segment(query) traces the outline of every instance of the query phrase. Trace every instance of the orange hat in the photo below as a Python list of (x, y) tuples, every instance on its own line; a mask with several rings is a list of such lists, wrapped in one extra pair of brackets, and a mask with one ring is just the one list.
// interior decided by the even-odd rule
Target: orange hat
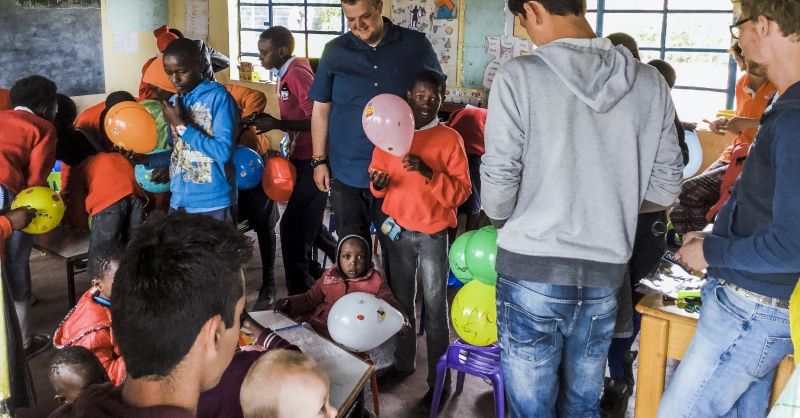
[(166, 24), (152, 31), (155, 37), (156, 37), (157, 47), (160, 52), (162, 52), (166, 49), (170, 42), (179, 38), (178, 36), (170, 32), (169, 33), (169, 28)]
[(142, 82), (156, 86), (161, 89), (173, 93), (177, 93), (177, 89), (172, 83), (164, 71), (163, 56), (158, 56), (148, 67), (142, 78)]

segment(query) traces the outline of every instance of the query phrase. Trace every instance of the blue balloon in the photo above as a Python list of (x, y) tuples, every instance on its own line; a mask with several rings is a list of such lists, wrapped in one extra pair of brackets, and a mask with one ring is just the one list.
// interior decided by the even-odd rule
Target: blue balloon
[(463, 282), (457, 278), (456, 277), (451, 271), (449, 275), (447, 283), (447, 287), (456, 289), (461, 287), (464, 286), (464, 282)]
[(149, 170), (143, 165), (135, 165), (135, 177), (137, 181), (141, 186), (144, 190), (153, 193), (162, 193), (170, 191), (170, 182), (162, 183), (154, 183), (151, 178), (152, 172), (154, 170)]
[(263, 159), (259, 156), (257, 152), (249, 148), (239, 145), (234, 154), (234, 165), (237, 172), (237, 185), (238, 189), (243, 190), (251, 189), (261, 184), (264, 170), (264, 164)]
[(62, 161), (58, 160), (56, 160), (54, 166), (52, 170), (52, 172), (59, 172), (61, 171)]

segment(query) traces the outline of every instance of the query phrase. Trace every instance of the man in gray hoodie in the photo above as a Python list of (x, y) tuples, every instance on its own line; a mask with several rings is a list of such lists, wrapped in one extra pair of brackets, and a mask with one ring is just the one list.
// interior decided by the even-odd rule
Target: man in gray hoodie
[(557, 416), (597, 416), (608, 348), (614, 331), (618, 291), (631, 253), (640, 207), (673, 205), (680, 189), (683, 165), (674, 122), (674, 110), (668, 86), (656, 69), (636, 61), (629, 51), (595, 35), (585, 17), (586, 4), (584, 0), (509, 0), (509, 6), (538, 48), (530, 56), (518, 57), (502, 67), (493, 82), (486, 128), (486, 151), (481, 165), (482, 199), (486, 213), (498, 227), (497, 284), (498, 325), (505, 379), (512, 416), (546, 417)]

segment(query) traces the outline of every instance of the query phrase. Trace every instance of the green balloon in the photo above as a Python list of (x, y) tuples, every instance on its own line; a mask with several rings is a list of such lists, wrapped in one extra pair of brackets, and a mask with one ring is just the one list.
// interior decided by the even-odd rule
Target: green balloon
[(497, 275), (495, 268), (496, 264), (497, 244), (497, 230), (492, 226), (488, 226), (475, 231), (469, 240), (466, 246), (465, 253), (466, 264), (468, 269), (472, 274), (473, 278), (485, 284), (492, 286), (496, 285)]
[(156, 100), (144, 100), (140, 102), (151, 114), (154, 118), (156, 122), (157, 134), (156, 149), (165, 149), (169, 147), (168, 138), (169, 133), (168, 126), (164, 117), (161, 103)]
[(450, 249), (449, 256), (449, 264), (454, 276), (462, 282), (466, 283), (472, 280), (472, 274), (468, 271), (465, 255), (466, 246), (475, 231), (468, 231), (457, 238), (453, 243)]

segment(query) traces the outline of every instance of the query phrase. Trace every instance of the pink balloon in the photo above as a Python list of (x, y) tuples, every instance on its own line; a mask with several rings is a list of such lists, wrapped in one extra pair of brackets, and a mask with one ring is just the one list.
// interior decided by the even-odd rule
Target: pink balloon
[(409, 152), (413, 138), (415, 125), (413, 115), (410, 107), (404, 99), (392, 94), (381, 94), (376, 96), (368, 102), (362, 114), (362, 125), (367, 136), (374, 145), (395, 156), (403, 157)]

